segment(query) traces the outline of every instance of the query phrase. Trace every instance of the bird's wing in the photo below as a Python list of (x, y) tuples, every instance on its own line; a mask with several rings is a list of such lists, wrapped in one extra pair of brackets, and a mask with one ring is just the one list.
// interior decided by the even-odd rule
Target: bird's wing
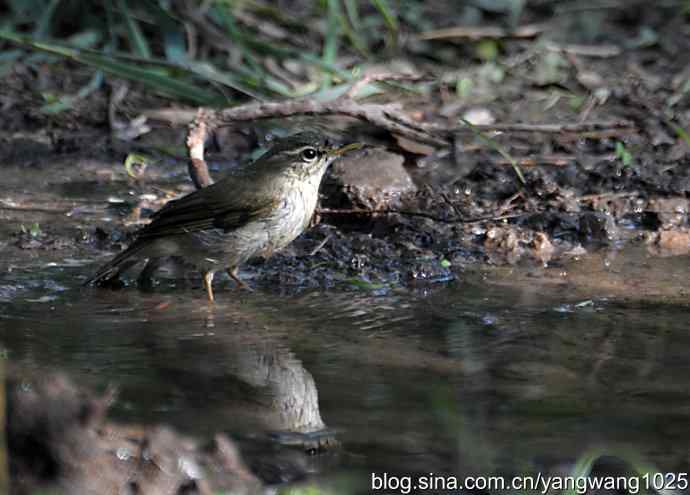
[(252, 192), (249, 185), (238, 179), (232, 181), (224, 180), (205, 188), (196, 191), (179, 199), (168, 202), (164, 207), (153, 215), (152, 222), (141, 230), (137, 235), (141, 238), (180, 234), (214, 228), (220, 228), (226, 230), (231, 230), (246, 224), (250, 221), (271, 211), (275, 206), (275, 201), (257, 202), (257, 197)]

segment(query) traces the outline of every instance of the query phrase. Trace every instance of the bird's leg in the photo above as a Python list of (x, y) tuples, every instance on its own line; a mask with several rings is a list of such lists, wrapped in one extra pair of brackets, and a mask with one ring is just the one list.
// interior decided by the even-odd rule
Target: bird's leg
[(239, 277), (237, 271), (238, 273), (238, 267), (227, 268), (227, 272), (231, 279), (232, 278), (237, 284), (237, 285), (251, 292), (254, 290), (240, 278)]
[(209, 271), (202, 274), (203, 278), (203, 283), (206, 290), (209, 302), (212, 303), (214, 302), (214, 297), (213, 292), (212, 283), (214, 276), (214, 271)]

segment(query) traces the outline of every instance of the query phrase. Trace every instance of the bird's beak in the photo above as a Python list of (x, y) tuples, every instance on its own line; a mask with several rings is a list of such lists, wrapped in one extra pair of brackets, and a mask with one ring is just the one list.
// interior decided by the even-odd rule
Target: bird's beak
[(327, 152), (329, 156), (337, 157), (342, 155), (347, 152), (352, 151), (363, 148), (363, 143), (353, 143), (345, 145), (339, 148), (335, 148)]

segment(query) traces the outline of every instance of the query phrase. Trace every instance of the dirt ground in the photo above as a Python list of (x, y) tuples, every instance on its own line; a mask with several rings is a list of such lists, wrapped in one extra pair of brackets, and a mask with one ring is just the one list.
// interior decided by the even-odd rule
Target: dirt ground
[[(410, 112), (421, 119), (447, 122), (462, 115), (480, 122), (552, 124), (561, 130), (489, 133), (519, 164), (526, 181), (523, 185), (506, 159), (491, 145), (467, 132), (458, 133), (453, 150), (420, 145), (347, 118), (332, 117), (327, 122), (303, 118), (220, 131), (207, 156), (214, 176), (219, 176), (262, 143), (263, 134), (320, 125), (338, 129), (339, 136), (366, 142), (370, 147), (338, 162), (324, 182), (317, 225), (284, 252), (247, 268), (258, 285), (286, 284), (295, 287), (351, 285), (376, 287), (450, 281), (467, 265), (528, 263), (537, 266), (600, 249), (619, 249), (628, 243), (643, 243), (654, 255), (686, 254), (690, 243), (687, 217), (690, 182), (690, 146), (681, 134), (689, 125), (687, 65), (658, 47), (652, 50), (638, 50), (603, 59), (581, 57), (565, 70), (568, 84), (581, 86), (584, 75), (598, 82), (580, 108), (559, 88), (539, 86), (527, 76), (535, 60), (516, 65), (485, 103), (464, 102), (441, 88), (422, 99), (402, 95)], [(41, 113), (32, 89), (45, 75), (21, 66), (6, 78), (0, 152), (4, 175), (0, 212), (4, 220), (5, 249), (82, 251), (87, 257), (120, 250), (151, 213), (178, 193), (191, 191), (184, 155), (185, 126), (150, 119), (151, 131), (136, 141), (120, 141), (110, 134), (105, 121), (107, 94), (95, 95), (72, 111), (50, 116)], [(134, 178), (126, 174), (123, 162), (132, 153), (148, 154), (150, 164)], [(164, 103), (134, 92), (126, 113), (132, 115)], [(66, 66), (50, 69), (50, 83), (68, 85)], [(577, 123), (625, 122), (625, 127), (597, 130)], [(183, 117), (191, 112), (175, 111)]]
[[(408, 56), (380, 64), (386, 71), (403, 70), (432, 74), (436, 82), (415, 93), (389, 90), (376, 99), (402, 102), (406, 112), (418, 121), (450, 125), (464, 118), (478, 125), (528, 124), (478, 136), (467, 128), (459, 129), (451, 147), (436, 147), (412, 141), (350, 118), (294, 119), (247, 124), (217, 132), (207, 146), (212, 175), (218, 177), (262, 146), (266, 134), (279, 134), (309, 126), (324, 127), (346, 139), (364, 142), (369, 146), (334, 165), (324, 184), (315, 226), (282, 252), (267, 260), (259, 260), (242, 269), (250, 284), (261, 289), (297, 291), (307, 288), (383, 290), (445, 284), (478, 267), (525, 265), (535, 267), (569, 265), (584, 258), (605, 264), (604, 253), (634, 247), (654, 256), (687, 255), (690, 248), (688, 216), (690, 183), (690, 37), (683, 17), (650, 10), (625, 11), (605, 19), (605, 34), (587, 42), (557, 35), (562, 19), (551, 20), (552, 39), (547, 43), (519, 37), (501, 39), (496, 60), (474, 57), (465, 38), (444, 37), (410, 43)], [(133, 86), (115, 109), (119, 120), (130, 124), (143, 114), (151, 130), (134, 139), (125, 139), (112, 128), (112, 93), (120, 82), (112, 81), (65, 112), (53, 114), (42, 111), (45, 93), (74, 93), (90, 72), (69, 62), (42, 64), (17, 63), (2, 76), (0, 99), (0, 250), (5, 258), (21, 252), (38, 259), (45, 255), (92, 260), (94, 267), (128, 244), (150, 215), (172, 197), (194, 190), (187, 173), (184, 144), (186, 126), (195, 109), (172, 104)], [(132, 153), (146, 154), (148, 163), (128, 172), (123, 164)], [(79, 428), (91, 428), (92, 406), (85, 417), (73, 410)], [(58, 383), (41, 386), (48, 395), (73, 386)], [(514, 159), (525, 176), (523, 185), (504, 152)], [(180, 484), (179, 494), (204, 489)], [(539, 9), (534, 8), (531, 21), (541, 21)], [(43, 470), (55, 469), (43, 459)], [(248, 472), (250, 484), (258, 481)]]
[[(260, 146), (265, 134), (290, 132), (308, 125), (335, 130), (343, 139), (367, 142), (371, 147), (336, 164), (324, 184), (318, 225), (283, 253), (248, 269), (258, 285), (286, 284), (295, 287), (349, 285), (374, 287), (451, 281), (466, 265), (528, 263), (537, 266), (575, 257), (597, 249), (619, 249), (627, 243), (643, 243), (654, 255), (687, 254), (690, 238), (687, 216), (690, 185), (690, 145), (687, 134), (690, 123), (690, 40), (683, 30), (683, 18), (672, 11), (617, 11), (605, 17), (597, 39), (585, 45), (579, 30), (561, 30), (564, 19), (549, 19), (550, 41), (502, 38), (497, 59), (463, 58), (472, 45), (467, 39), (444, 36), (414, 43), (421, 55), (390, 61), (384, 68), (434, 74), (438, 81), (417, 94), (392, 91), (375, 98), (400, 102), (416, 120), (447, 125), (462, 117), (478, 125), (526, 124), (528, 128), (486, 133), (484, 138), (460, 128), (451, 148), (419, 144), (349, 118), (291, 119), (224, 128), (215, 135), (207, 156), (216, 177)], [(148, 115), (149, 132), (134, 140), (119, 140), (113, 126), (111, 95), (118, 81), (80, 101), (70, 110), (53, 115), (41, 111), (42, 92), (70, 92), (89, 73), (82, 68), (74, 72), (71, 64), (35, 66), (17, 63), (3, 79), (0, 161), (5, 171), (0, 209), (6, 228), (5, 249), (75, 249), (75, 243), (90, 256), (119, 251), (146, 216), (176, 194), (191, 190), (185, 173), (184, 124), (195, 113), (133, 88), (115, 109), (118, 120), (131, 123), (136, 117)], [(128, 177), (122, 164), (131, 153), (144, 153), (152, 164)], [(499, 147), (518, 163), (525, 179), (523, 185)], [(528, 11), (526, 21), (542, 21), (538, 7)], [(653, 39), (639, 40), (644, 28), (654, 33)], [(106, 209), (107, 224), (93, 212)]]

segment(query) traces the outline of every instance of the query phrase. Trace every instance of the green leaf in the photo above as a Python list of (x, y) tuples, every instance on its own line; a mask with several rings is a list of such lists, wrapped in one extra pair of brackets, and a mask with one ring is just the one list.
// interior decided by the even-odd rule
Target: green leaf
[(632, 154), (627, 150), (625, 146), (621, 141), (616, 142), (615, 155), (617, 159), (621, 160), (622, 164), (626, 167), (631, 166), (633, 159)]
[(347, 283), (354, 287), (369, 290), (376, 290), (388, 287), (386, 284), (378, 283), (374, 283), (364, 279), (355, 277), (344, 279)]
[(473, 81), (469, 78), (466, 77), (458, 79), (456, 86), (456, 93), (459, 98), (463, 99), (467, 99), (470, 95), (473, 85)]
[(690, 146), (690, 135), (686, 130), (679, 126), (671, 122), (671, 126), (679, 137), (684, 140), (687, 145)]
[(101, 34), (97, 31), (91, 30), (87, 30), (75, 34), (67, 38), (67, 44), (79, 48), (86, 49), (94, 47), (102, 38)]
[(495, 61), (498, 56), (499, 47), (497, 41), (493, 39), (485, 39), (478, 42), (476, 46), (476, 53), (479, 59), (486, 62), (491, 61)]
[(545, 86), (552, 84), (558, 84), (566, 78), (569, 65), (567, 61), (561, 54), (554, 52), (548, 52), (545, 56), (540, 58), (537, 63), (534, 72), (533, 78), (538, 85)]
[[(150, 162), (150, 158), (142, 154), (134, 153), (129, 153), (124, 162), (124, 166), (129, 176), (136, 179), (140, 178), (143, 173), (143, 170), (147, 167)], [(135, 168), (139, 166), (140, 170), (136, 172)]]
[(40, 112), (47, 114), (56, 114), (73, 108), (76, 98), (71, 95), (65, 95), (61, 97), (58, 97), (54, 95), (50, 95), (42, 94), (47, 103), (40, 108)]
[(37, 237), (43, 234), (43, 233), (38, 222), (32, 224), (29, 232), (32, 237)]
[(583, 106), (587, 100), (588, 99), (584, 96), (580, 95), (572, 95), (568, 100), (568, 104), (570, 108), (574, 111), (579, 111)]
[(27, 229), (26, 225), (21, 224), (20, 226), (20, 230), (23, 234), (27, 234), (34, 238), (41, 236), (43, 233), (40, 227), (40, 223), (34, 223)]

